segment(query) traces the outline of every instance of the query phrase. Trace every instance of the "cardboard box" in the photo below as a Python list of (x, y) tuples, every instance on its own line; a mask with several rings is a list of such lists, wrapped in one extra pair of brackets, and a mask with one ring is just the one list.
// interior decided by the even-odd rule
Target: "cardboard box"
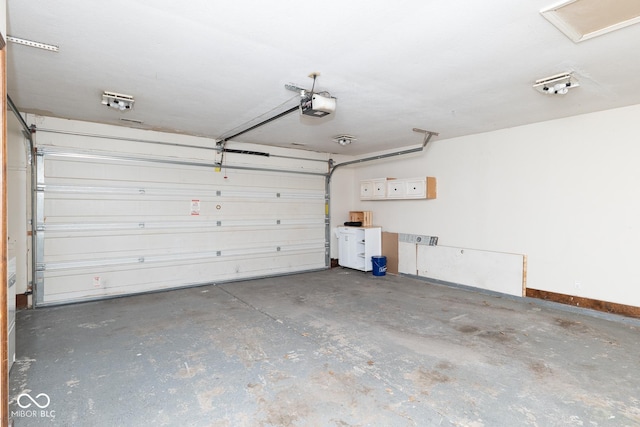
[(349, 211), (349, 222), (361, 222), (363, 227), (367, 227), (372, 226), (372, 211)]

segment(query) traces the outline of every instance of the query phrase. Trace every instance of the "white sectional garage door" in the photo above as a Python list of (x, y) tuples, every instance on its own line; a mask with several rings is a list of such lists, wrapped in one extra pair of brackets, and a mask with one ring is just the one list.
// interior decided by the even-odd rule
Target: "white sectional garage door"
[[(176, 148), (181, 157), (159, 156), (139, 150), (108, 151), (106, 141), (56, 134), (49, 138), (40, 137), (36, 159), (36, 286), (34, 292), (35, 303), (39, 306), (79, 301), (187, 286), (290, 273), (325, 268), (328, 260), (325, 238), (325, 163), (256, 156), (249, 153), (226, 154), (229, 165), (217, 171), (211, 159), (206, 159), (201, 148)], [(74, 142), (65, 146), (64, 139)], [(96, 149), (78, 148), (85, 145)], [(46, 145), (52, 139), (58, 143)]]

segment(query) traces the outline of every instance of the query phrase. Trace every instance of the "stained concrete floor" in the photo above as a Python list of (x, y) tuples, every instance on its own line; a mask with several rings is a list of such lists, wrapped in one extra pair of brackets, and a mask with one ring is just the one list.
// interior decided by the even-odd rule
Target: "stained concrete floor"
[(11, 408), (16, 426), (56, 425), (67, 426), (418, 426), (640, 426), (640, 322), (611, 316), (596, 317), (539, 301), (486, 294), (429, 283), (409, 277), (377, 276), (340, 268), (320, 272), (240, 282), (22, 312), (18, 313), (17, 361), (11, 372)]

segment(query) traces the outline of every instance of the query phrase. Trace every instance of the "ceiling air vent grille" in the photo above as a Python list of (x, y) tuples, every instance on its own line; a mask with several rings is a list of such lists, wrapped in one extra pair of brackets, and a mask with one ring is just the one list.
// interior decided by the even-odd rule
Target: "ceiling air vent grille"
[(640, 0), (619, 0), (613, 1), (591, 0), (569, 0), (540, 11), (542, 15), (572, 40), (577, 43), (640, 22)]

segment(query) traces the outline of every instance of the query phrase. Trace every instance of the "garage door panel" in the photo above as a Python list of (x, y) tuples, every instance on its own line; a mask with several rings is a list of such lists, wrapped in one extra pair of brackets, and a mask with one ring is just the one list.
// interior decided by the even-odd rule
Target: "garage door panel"
[[(119, 263), (115, 260), (124, 259), (127, 263), (132, 259), (136, 260), (141, 258), (149, 260), (154, 257), (165, 257), (163, 261), (171, 261), (171, 257), (195, 259), (208, 254), (222, 255), (251, 254), (273, 251), (287, 251), (305, 247), (309, 245), (322, 247), (325, 238), (318, 233), (310, 234), (307, 239), (300, 239), (299, 232), (289, 235), (279, 236), (272, 238), (266, 233), (259, 235), (254, 234), (246, 236), (244, 240), (237, 237), (237, 233), (223, 233), (209, 241), (203, 240), (195, 243), (183, 238), (176, 238), (173, 242), (163, 239), (163, 246), (148, 244), (149, 240), (143, 239), (137, 239), (133, 241), (129, 239), (112, 239), (110, 244), (106, 243), (102, 245), (90, 239), (84, 241), (89, 243), (84, 245), (78, 244), (74, 245), (69, 239), (52, 240), (46, 239), (44, 250), (47, 269), (62, 268), (65, 263), (72, 265), (81, 261), (94, 260), (93, 265)], [(94, 249), (89, 249), (96, 243), (98, 247)], [(125, 246), (129, 244), (138, 246), (136, 247)]]
[(278, 247), (299, 243), (300, 244), (323, 239), (325, 234), (316, 228), (308, 227), (276, 228), (272, 227), (268, 229), (257, 229), (248, 230), (247, 240), (237, 239), (238, 230), (226, 230), (203, 232), (199, 230), (178, 230), (173, 233), (165, 233), (149, 230), (119, 234), (108, 234), (96, 235), (92, 233), (79, 233), (73, 235), (50, 233), (45, 242), (44, 253), (48, 260), (62, 259), (71, 256), (77, 259), (99, 258), (108, 256), (113, 253), (144, 256), (154, 254), (182, 253), (197, 251), (220, 251), (224, 249), (251, 247), (268, 245)]
[(324, 243), (318, 240), (303, 244), (292, 244), (277, 246), (273, 245), (234, 247), (227, 248), (223, 251), (206, 251), (175, 253), (149, 253), (142, 255), (138, 253), (114, 253), (98, 258), (89, 255), (79, 256), (72, 259), (68, 256), (54, 256), (47, 258), (47, 262), (42, 264), (47, 273), (69, 274), (74, 270), (84, 270), (92, 272), (106, 270), (113, 270), (135, 266), (141, 269), (156, 263), (166, 264), (176, 263), (180, 264), (184, 263), (209, 261), (214, 262), (232, 257), (246, 258), (250, 263), (254, 256), (270, 256), (277, 260), (281, 257), (312, 252), (322, 252), (324, 248)]
[[(265, 212), (258, 217), (279, 218), (290, 216), (321, 216), (322, 212), (318, 215), (318, 209), (324, 207), (324, 200), (305, 200), (303, 204), (299, 201), (269, 200), (258, 200), (250, 201), (246, 200), (212, 199), (201, 198), (196, 194), (192, 198), (176, 200), (167, 198), (163, 199), (132, 199), (128, 198), (114, 199), (83, 198), (79, 196), (74, 198), (49, 198), (45, 203), (45, 212), (60, 212), (64, 217), (78, 219), (99, 216), (104, 216), (118, 220), (117, 216), (127, 217), (136, 216), (152, 217), (157, 216), (172, 216), (184, 219), (189, 216), (196, 216), (192, 209), (194, 200), (198, 201), (198, 209), (197, 216), (203, 217), (211, 216), (217, 219), (232, 218), (257, 218), (256, 210)], [(264, 203), (269, 203), (269, 210), (264, 209)]]
[[(50, 272), (46, 274), (45, 301), (42, 305), (76, 301), (176, 288), (178, 287), (216, 283), (268, 275), (275, 275), (323, 268), (323, 263), (317, 263), (323, 251), (316, 249), (294, 254), (285, 254), (275, 257), (267, 255), (254, 257), (251, 261), (239, 257), (221, 258), (216, 261), (208, 260), (194, 261), (180, 263), (176, 262), (162, 265), (129, 266), (118, 269), (97, 269), (93, 270), (81, 269), (64, 272)], [(184, 282), (188, 276), (193, 282)]]
[[(264, 165), (254, 165), (256, 170), (232, 169), (219, 173), (194, 152), (182, 159), (174, 158), (165, 161), (155, 158), (130, 160), (122, 153), (100, 153), (93, 155), (71, 149), (45, 147), (38, 152), (37, 243), (37, 306), (137, 293), (198, 284), (304, 271), (327, 267), (325, 192), (325, 176), (319, 173), (295, 174), (290, 171), (266, 171)], [(309, 170), (322, 170), (325, 165), (316, 161)], [(299, 161), (290, 160), (292, 170), (300, 170)]]
[(205, 168), (173, 166), (171, 168), (175, 175), (166, 173), (168, 168), (164, 163), (147, 163), (140, 161), (123, 162), (119, 161), (92, 161), (82, 157), (77, 159), (52, 159), (45, 164), (44, 174), (47, 180), (55, 179), (62, 184), (72, 184), (77, 181), (84, 181), (98, 183), (123, 183), (136, 182), (142, 184), (160, 184), (164, 183), (179, 184), (199, 184), (210, 181), (211, 177), (217, 173), (211, 168)]
[[(196, 216), (220, 220), (228, 219), (261, 218), (284, 219), (290, 217), (323, 217), (324, 199), (310, 199), (286, 200), (275, 198), (271, 199), (245, 200), (218, 198), (206, 198), (196, 194), (189, 198), (176, 199), (167, 197), (159, 198), (134, 199), (130, 197), (114, 198), (99, 198), (94, 195), (83, 196), (78, 194), (71, 198), (66, 198), (50, 196), (46, 199), (44, 209), (49, 213), (45, 219), (50, 222), (54, 217), (62, 222), (90, 221), (94, 217), (105, 217), (117, 222), (119, 217), (129, 221), (131, 217), (148, 218), (159, 217), (174, 217), (178, 219), (194, 221), (188, 217)], [(196, 200), (198, 211), (193, 212), (193, 204)], [(269, 204), (269, 209), (264, 209), (264, 204)], [(258, 217), (257, 212), (262, 212)]]
[[(124, 183), (134, 182), (143, 185), (155, 186), (170, 185), (196, 186), (221, 184), (230, 191), (234, 188), (270, 189), (274, 187), (307, 190), (312, 186), (317, 187), (316, 182), (324, 182), (321, 177), (300, 175), (293, 179), (289, 176), (271, 172), (235, 171), (217, 172), (213, 166), (205, 163), (200, 166), (188, 166), (170, 165), (159, 163), (147, 163), (143, 161), (132, 161), (126, 162), (105, 160), (97, 161), (87, 160), (81, 157), (70, 159), (61, 159), (53, 157), (47, 162), (44, 168), (44, 175), (47, 180), (54, 180), (63, 185), (68, 184), (73, 185), (78, 182), (100, 186), (111, 184), (118, 186)], [(309, 172), (327, 172), (321, 169)], [(166, 174), (169, 167), (172, 173)]]

